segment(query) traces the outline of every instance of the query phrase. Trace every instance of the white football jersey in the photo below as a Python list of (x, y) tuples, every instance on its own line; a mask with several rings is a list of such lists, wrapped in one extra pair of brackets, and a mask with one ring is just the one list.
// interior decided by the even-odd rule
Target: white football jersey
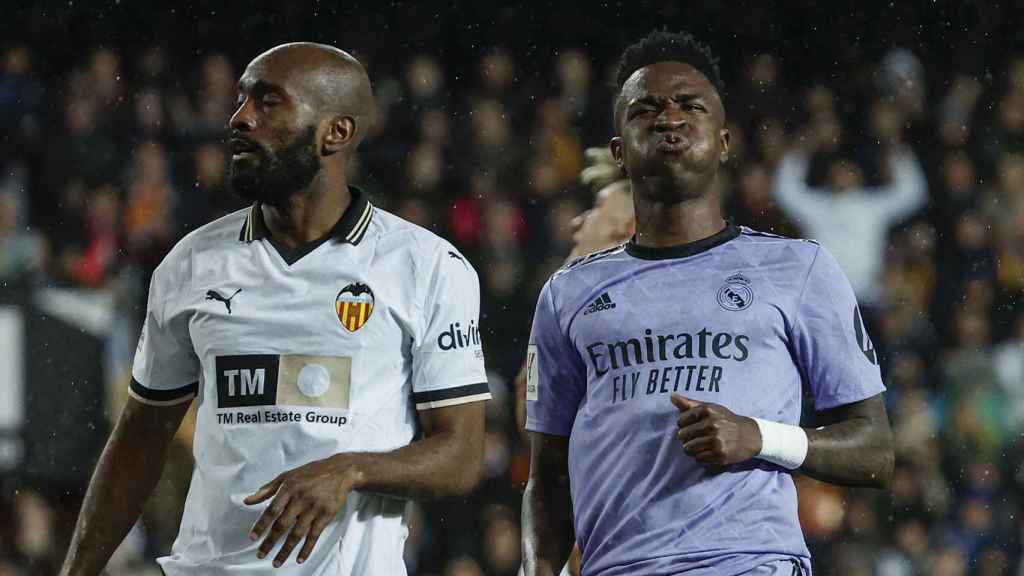
[(158, 559), (167, 576), (202, 574), (326, 575), (405, 574), (402, 553), (407, 531), (405, 499), (352, 492), (344, 509), (324, 531), (308, 561), (299, 566), (295, 561), (300, 544), (280, 570), (270, 564), (281, 543), (262, 561), (256, 555), (259, 543), (248, 540), (248, 532), (270, 501), (249, 507), (241, 501), (280, 473), (341, 452), (390, 451), (411, 443), (417, 429), (416, 411), (489, 399), (480, 339), (478, 274), (451, 244), (428, 231), (372, 206), (361, 191), (352, 187), (353, 202), (326, 239), (292, 250), (275, 242), (268, 233), (258, 205), (230, 214), (189, 234), (174, 247), (154, 273), (150, 287), (147, 313), (134, 363), (130, 393), (141, 402), (165, 405), (199, 399), (194, 451), (195, 466), (181, 526), (170, 556)]

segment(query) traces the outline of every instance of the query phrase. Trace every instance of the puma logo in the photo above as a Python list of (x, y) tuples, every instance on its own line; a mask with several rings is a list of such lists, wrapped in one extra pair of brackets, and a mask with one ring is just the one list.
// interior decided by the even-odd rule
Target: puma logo
[(466, 263), (465, 261), (460, 255), (453, 251), (450, 250), (447, 252), (450, 257), (457, 260), (461, 262), (465, 265)]
[(207, 291), (205, 299), (208, 300), (216, 300), (224, 303), (229, 314), (232, 314), (231, 304), (230, 300), (243, 290), (239, 287), (230, 297), (226, 298), (216, 291), (212, 290)]

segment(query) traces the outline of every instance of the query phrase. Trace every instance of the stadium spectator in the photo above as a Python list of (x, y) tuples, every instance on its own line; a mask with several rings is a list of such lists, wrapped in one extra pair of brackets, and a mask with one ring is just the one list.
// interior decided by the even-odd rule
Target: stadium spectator
[(0, 279), (7, 281), (15, 280), (43, 272), (46, 254), (43, 239), (36, 233), (25, 230), (24, 226), (19, 226), (19, 203), (12, 192), (0, 192)]
[(909, 148), (895, 144), (888, 151), (887, 158), (891, 171), (891, 183), (876, 190), (864, 187), (862, 170), (849, 159), (836, 159), (829, 165), (829, 181), (825, 190), (814, 188), (807, 183), (808, 157), (822, 145), (823, 135), (816, 130), (804, 138), (805, 149), (796, 148), (785, 155), (775, 176), (775, 192), (778, 203), (809, 238), (818, 240), (833, 253), (849, 278), (860, 302), (869, 307), (880, 302), (880, 280), (887, 236), (891, 226), (923, 207), (927, 201), (927, 190), (924, 176), (915, 156)]

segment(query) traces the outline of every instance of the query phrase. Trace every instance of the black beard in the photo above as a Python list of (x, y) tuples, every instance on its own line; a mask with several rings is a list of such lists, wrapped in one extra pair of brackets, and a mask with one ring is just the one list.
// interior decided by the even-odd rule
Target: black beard
[(261, 148), (254, 153), (259, 156), (258, 162), (236, 161), (230, 162), (229, 179), (232, 190), (242, 198), (276, 206), (284, 205), (285, 201), (297, 192), (308, 187), (320, 169), (320, 163), (315, 151), (315, 127), (311, 126), (301, 133), (288, 145), (275, 154)]

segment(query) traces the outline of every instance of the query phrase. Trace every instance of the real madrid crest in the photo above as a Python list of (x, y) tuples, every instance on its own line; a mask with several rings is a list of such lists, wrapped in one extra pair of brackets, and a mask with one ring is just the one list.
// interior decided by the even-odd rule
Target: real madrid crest
[(750, 280), (742, 274), (734, 274), (726, 279), (717, 294), (717, 299), (722, 308), (728, 310), (737, 311), (746, 309), (752, 304), (753, 294), (750, 284)]
[(350, 332), (354, 332), (361, 328), (371, 316), (374, 306), (374, 296), (372, 290), (364, 283), (353, 283), (344, 287), (337, 295), (335, 305), (337, 315), (342, 325)]

